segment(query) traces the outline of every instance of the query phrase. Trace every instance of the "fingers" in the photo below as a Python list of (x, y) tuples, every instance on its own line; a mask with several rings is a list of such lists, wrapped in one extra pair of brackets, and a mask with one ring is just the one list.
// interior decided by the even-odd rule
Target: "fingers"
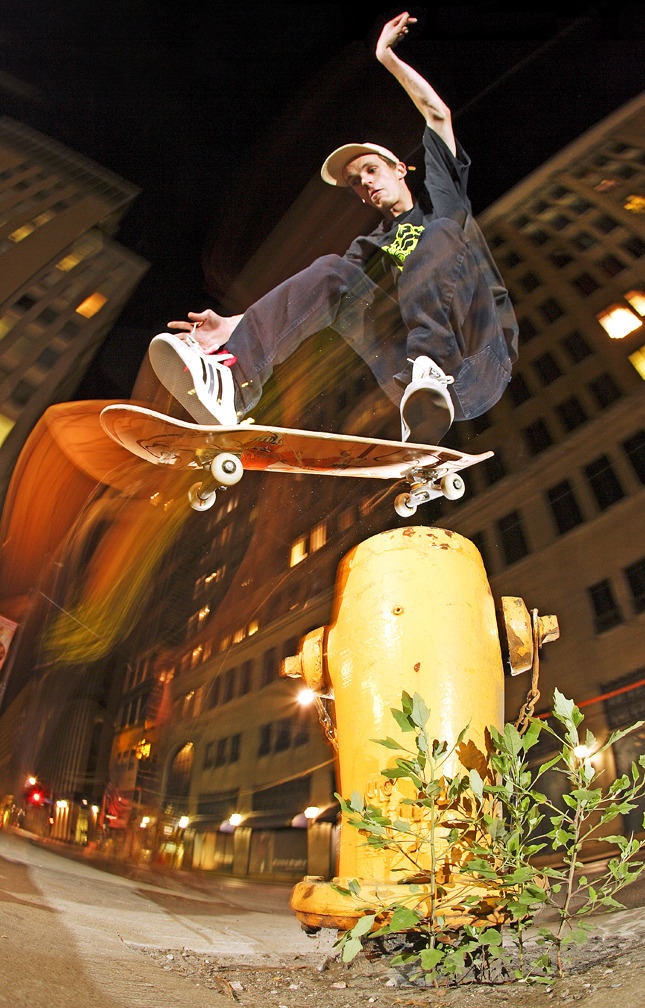
[(169, 329), (178, 329), (182, 330), (189, 331), (193, 328), (193, 323), (182, 321), (171, 321), (166, 324)]

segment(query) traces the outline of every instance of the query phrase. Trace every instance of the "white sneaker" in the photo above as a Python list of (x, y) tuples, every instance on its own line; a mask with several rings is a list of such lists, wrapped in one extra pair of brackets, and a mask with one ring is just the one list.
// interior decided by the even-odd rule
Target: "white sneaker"
[(420, 356), (413, 361), (412, 380), (405, 390), (400, 404), (402, 440), (420, 444), (436, 445), (449, 429), (454, 419), (454, 407), (447, 387), (454, 382), (453, 377), (445, 374), (441, 368), (427, 356)]
[(231, 426), (239, 423), (234, 404), (235, 387), (230, 365), (235, 362), (235, 357), (224, 350), (211, 354), (205, 354), (199, 344), (190, 336), (184, 339), (170, 333), (163, 333), (154, 337), (149, 347), (149, 357), (154, 371), (161, 382), (199, 424)]

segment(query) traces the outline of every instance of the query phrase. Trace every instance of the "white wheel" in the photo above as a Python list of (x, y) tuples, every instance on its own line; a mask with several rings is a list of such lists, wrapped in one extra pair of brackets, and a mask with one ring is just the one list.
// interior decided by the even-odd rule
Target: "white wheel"
[(442, 479), (440, 483), (441, 491), (446, 498), (450, 500), (455, 500), (461, 498), (465, 492), (465, 484), (459, 473), (448, 473)]
[(410, 499), (408, 493), (402, 493), (395, 498), (394, 505), (395, 512), (401, 517), (405, 518), (410, 517), (416, 513), (417, 507), (414, 503), (410, 503)]
[(243, 468), (239, 458), (235, 455), (231, 453), (221, 453), (214, 458), (210, 466), (210, 469), (213, 477), (221, 486), (233, 486), (240, 480), (243, 474)]
[(212, 491), (206, 494), (201, 493), (202, 483), (195, 483), (190, 489), (188, 493), (188, 497), (190, 505), (195, 511), (203, 511), (212, 507), (216, 500), (216, 492)]

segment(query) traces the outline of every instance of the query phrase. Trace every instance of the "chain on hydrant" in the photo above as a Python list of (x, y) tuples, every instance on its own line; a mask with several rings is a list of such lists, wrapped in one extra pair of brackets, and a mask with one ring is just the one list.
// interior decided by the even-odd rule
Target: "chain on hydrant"
[(535, 706), (540, 696), (540, 692), (538, 688), (539, 674), (539, 631), (538, 610), (534, 608), (531, 612), (531, 620), (533, 647), (532, 672), (532, 679), (525, 703), (521, 709), (519, 717), (515, 724), (520, 736), (525, 733), (533, 716)]

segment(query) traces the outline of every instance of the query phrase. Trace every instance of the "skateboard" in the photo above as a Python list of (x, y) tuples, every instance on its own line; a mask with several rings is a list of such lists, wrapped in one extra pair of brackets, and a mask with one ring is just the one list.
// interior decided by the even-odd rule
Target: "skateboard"
[(234, 426), (210, 426), (187, 423), (133, 404), (113, 404), (103, 408), (100, 418), (104, 431), (115, 441), (136, 456), (160, 467), (193, 470), (203, 477), (189, 489), (189, 501), (194, 510), (205, 510), (213, 505), (218, 491), (236, 485), (246, 470), (353, 477), (405, 481), (409, 488), (395, 498), (394, 509), (400, 517), (409, 517), (416, 512), (418, 505), (442, 496), (455, 501), (463, 495), (466, 487), (459, 471), (492, 456), (493, 452), (471, 455), (449, 448), (339, 434), (260, 426), (249, 422)]

